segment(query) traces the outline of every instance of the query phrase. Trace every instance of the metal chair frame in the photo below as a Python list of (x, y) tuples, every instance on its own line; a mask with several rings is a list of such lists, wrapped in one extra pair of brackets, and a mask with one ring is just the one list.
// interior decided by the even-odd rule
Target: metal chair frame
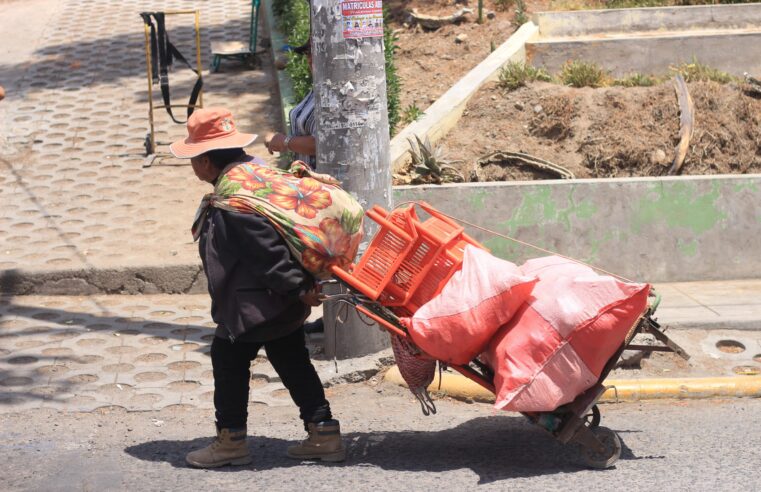
[(239, 42), (225, 43), (212, 43), (212, 53), (211, 72), (217, 72), (220, 66), (222, 59), (236, 59), (244, 62), (248, 60), (252, 60), (256, 53), (258, 34), (258, 24), (260, 4), (260, 0), (252, 0), (251, 10), (248, 48), (243, 48), (243, 43)]

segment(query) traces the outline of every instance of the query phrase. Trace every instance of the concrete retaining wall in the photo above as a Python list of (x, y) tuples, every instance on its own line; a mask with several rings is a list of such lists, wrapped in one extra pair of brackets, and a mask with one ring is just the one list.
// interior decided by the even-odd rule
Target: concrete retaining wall
[(543, 67), (552, 73), (559, 72), (568, 60), (582, 60), (599, 64), (618, 78), (637, 72), (657, 75), (668, 73), (669, 67), (697, 59), (702, 63), (740, 77), (745, 73), (761, 74), (761, 4), (678, 7), (539, 13), (534, 16), (540, 35), (526, 43), (526, 59), (536, 66)]
[[(475, 183), (443, 186), (399, 187), (395, 189), (396, 204), (411, 200), (424, 200), (447, 213), (520, 240), (585, 261), (628, 278), (653, 282), (761, 278), (761, 249), (758, 244), (761, 231), (761, 175), (723, 176), (557, 181), (509, 183)], [(520, 263), (526, 259), (547, 254), (470, 228), (471, 233), (499, 256)]]
[(654, 37), (645, 37), (625, 35), (606, 38), (579, 38), (575, 40), (542, 40), (526, 45), (526, 57), (533, 65), (547, 69), (551, 73), (558, 73), (568, 60), (582, 60), (595, 63), (610, 71), (613, 76), (622, 77), (635, 73), (654, 74), (658, 75), (668, 73), (669, 67), (685, 63), (689, 63), (696, 59), (701, 63), (740, 77), (746, 72), (753, 74), (761, 74), (761, 28), (751, 32), (735, 31), (731, 33), (710, 33), (703, 31), (698, 34), (687, 33), (665, 34)]
[(761, 3), (754, 4), (693, 6), (685, 7), (671, 7), (577, 11), (542, 12), (534, 15), (533, 20), (538, 27), (540, 36), (544, 38), (551, 37), (567, 37), (616, 32), (675, 31), (729, 29), (741, 29), (761, 26)]

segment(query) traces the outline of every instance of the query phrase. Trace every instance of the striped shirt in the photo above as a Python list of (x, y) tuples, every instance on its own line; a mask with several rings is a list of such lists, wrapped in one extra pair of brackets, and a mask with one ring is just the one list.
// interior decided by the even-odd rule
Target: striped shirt
[[(290, 134), (293, 136), (312, 136), (316, 135), (316, 121), (314, 96), (311, 90), (300, 103), (290, 111), (289, 115), (290, 123)], [(316, 166), (316, 157), (312, 155), (301, 154), (295, 153), (296, 159), (304, 161), (314, 170)]]

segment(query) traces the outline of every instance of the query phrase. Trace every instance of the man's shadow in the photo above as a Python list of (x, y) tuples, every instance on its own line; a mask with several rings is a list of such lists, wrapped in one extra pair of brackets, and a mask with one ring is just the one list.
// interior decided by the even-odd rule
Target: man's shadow
[[(440, 472), (469, 468), (479, 476), (479, 485), (512, 478), (527, 477), (579, 471), (585, 469), (578, 445), (562, 445), (546, 433), (521, 417), (505, 416), (475, 418), (450, 429), (438, 431), (416, 431), (360, 432), (344, 434), (344, 441), (347, 446), (347, 460), (343, 463), (330, 466), (370, 465), (386, 470)], [(250, 425), (252, 434), (249, 438), (249, 446), (254, 459), (253, 464), (245, 467), (224, 467), (217, 469), (222, 472), (259, 471), (300, 465), (301, 463), (286, 457), (286, 447), (295, 443), (277, 438), (257, 436), (255, 425)], [(210, 438), (198, 438), (187, 441), (152, 441), (125, 448), (128, 454), (141, 460), (167, 462), (176, 467), (186, 467), (184, 457), (187, 452), (202, 447), (210, 442)], [(621, 460), (645, 459), (636, 457), (623, 441)], [(663, 457), (647, 457), (656, 460)]]

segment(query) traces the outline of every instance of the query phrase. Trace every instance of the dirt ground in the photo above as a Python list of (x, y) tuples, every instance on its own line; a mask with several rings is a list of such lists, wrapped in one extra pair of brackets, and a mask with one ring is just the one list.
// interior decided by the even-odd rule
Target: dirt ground
[[(506, 161), (483, 165), (476, 163), (480, 158), (498, 151), (524, 152), (567, 168), (578, 178), (592, 178), (665, 175), (671, 165), (679, 138), (679, 113), (676, 94), (671, 81), (654, 87), (578, 89), (547, 83), (535, 83), (508, 94), (494, 84), (486, 85), (471, 100), (460, 123), (442, 142), (447, 157), (468, 181), (526, 180), (556, 178), (556, 174)], [(401, 111), (413, 105), (423, 111), (514, 32), (515, 5), (503, 10), (495, 0), (484, 0), (484, 12), (494, 12), (494, 18), (477, 24), (477, 1), (429, 0), (397, 0), (391, 3), (391, 24), (398, 34), (396, 65), (402, 84)], [(739, 86), (699, 82), (688, 84), (696, 109), (695, 131), (681, 173), (694, 175), (761, 172), (761, 98), (749, 96)], [(465, 22), (431, 31), (414, 25), (406, 13), (414, 8), (420, 13), (439, 16), (449, 15), (463, 7), (474, 9)], [(552, 8), (549, 1), (527, 1), (527, 15)], [(468, 38), (459, 44), (455, 39), (461, 33)], [(407, 180), (397, 180), (397, 184), (406, 184)]]
[[(455, 164), (467, 181), (494, 181), (557, 178), (551, 174), (509, 162), (478, 164), (480, 158), (497, 151), (524, 152), (568, 168), (578, 178), (595, 178), (666, 175), (671, 165), (679, 138), (679, 112), (675, 90), (670, 82), (651, 87), (572, 88), (554, 84), (538, 82), (511, 92), (505, 92), (494, 83), (485, 86), (471, 100), (459, 124), (442, 142), (447, 158), (462, 161)], [(692, 175), (761, 172), (761, 99), (748, 94), (738, 84), (721, 85), (710, 81), (687, 84), (695, 105), (695, 129), (681, 173)]]
[[(391, 25), (398, 37), (395, 62), (402, 86), (400, 101), (402, 110), (412, 105), (424, 110), (463, 76), (490, 54), (492, 46), (497, 47), (509, 38), (517, 28), (513, 24), (515, 8), (512, 2), (506, 1), (510, 6), (504, 11), (495, 0), (484, 0), (484, 23), (479, 25), (477, 21), (477, 0), (418, 0), (394, 0), (388, 3), (391, 15)], [(448, 25), (436, 30), (427, 30), (410, 23), (407, 12), (414, 8), (421, 14), (440, 16), (450, 15), (462, 8), (469, 8), (474, 11), (460, 25)], [(546, 9), (550, 1), (530, 1), (525, 3), (529, 13)], [(455, 42), (458, 34), (467, 34), (467, 39), (461, 43)], [(486, 12), (494, 12), (494, 19), (487, 19)]]

